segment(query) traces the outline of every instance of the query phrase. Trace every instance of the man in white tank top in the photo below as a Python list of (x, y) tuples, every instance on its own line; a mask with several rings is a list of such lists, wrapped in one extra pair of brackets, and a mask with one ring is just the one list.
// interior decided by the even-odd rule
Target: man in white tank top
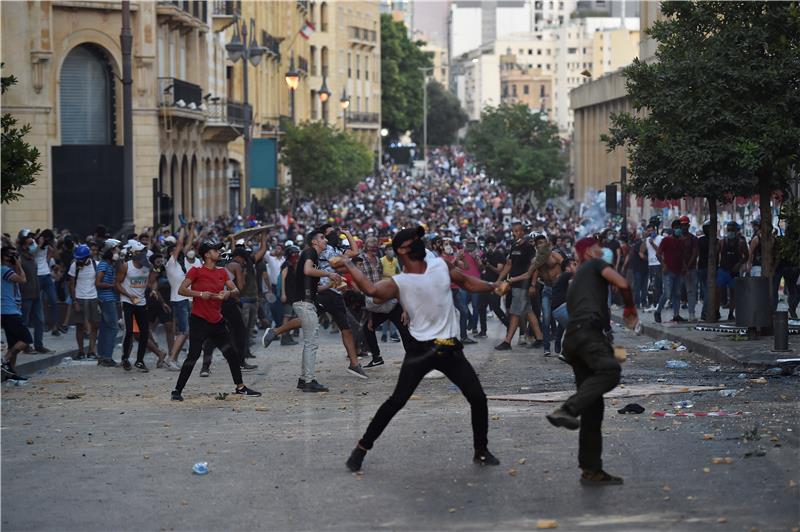
[(396, 413), (400, 411), (425, 375), (433, 369), (443, 372), (462, 392), (470, 404), (475, 453), (474, 462), (480, 465), (499, 465), (499, 460), (490, 453), (487, 447), (488, 415), (487, 400), (475, 371), (464, 356), (462, 343), (458, 340), (460, 329), (450, 290), (451, 281), (469, 291), (482, 293), (507, 291), (507, 283), (499, 285), (469, 276), (451, 266), (439, 257), (426, 256), (423, 227), (402, 229), (393, 239), (392, 246), (403, 268), (404, 272), (373, 284), (348, 258), (333, 266), (347, 269), (356, 285), (368, 296), (379, 302), (397, 297), (408, 316), (411, 337), (394, 392), (379, 408), (363, 436), (347, 461), (347, 467), (352, 471), (360, 470), (364, 457)]

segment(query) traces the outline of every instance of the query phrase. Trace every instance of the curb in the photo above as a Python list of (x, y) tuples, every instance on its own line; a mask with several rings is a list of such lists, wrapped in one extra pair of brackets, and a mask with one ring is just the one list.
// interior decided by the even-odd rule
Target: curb
[[(649, 324), (642, 323), (642, 334), (656, 340), (665, 339), (683, 344), (691, 351), (711, 359), (719, 363), (728, 364), (732, 363), (737, 365), (762, 368), (767, 368), (777, 365), (773, 362), (757, 360), (743, 360), (735, 357), (725, 350), (710, 343), (688, 338), (671, 332), (659, 327)], [(622, 315), (612, 313), (612, 319), (619, 323), (623, 323)]]
[[(77, 353), (77, 348), (66, 352), (54, 354), (35, 360), (17, 364), (15, 368), (23, 374), (29, 375), (37, 372), (60, 364), (63, 359), (71, 356)], [(17, 357), (22, 357), (26, 355), (21, 354)]]

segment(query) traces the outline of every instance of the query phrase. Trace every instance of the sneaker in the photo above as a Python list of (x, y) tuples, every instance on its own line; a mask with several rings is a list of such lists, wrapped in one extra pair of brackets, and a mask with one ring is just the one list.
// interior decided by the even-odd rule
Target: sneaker
[(486, 332), (480, 332), (476, 334), (475, 333), (474, 337), (479, 338), (486, 338), (487, 336)]
[(536, 340), (532, 343), (530, 344), (530, 348), (535, 349), (543, 346), (543, 340)]
[(265, 349), (268, 348), (271, 343), (277, 338), (277, 334), (275, 332), (273, 328), (268, 328), (262, 337), (262, 345)]
[(581, 476), (580, 481), (581, 485), (592, 486), (619, 485), (623, 484), (623, 480), (621, 477), (613, 476), (602, 470), (595, 472), (584, 471)]
[(181, 365), (177, 363), (177, 361), (171, 359), (167, 359), (165, 363), (165, 367), (170, 371), (180, 371), (181, 369)]
[(527, 341), (526, 338), (522, 337), (520, 337), (518, 341), (518, 346), (525, 346), (527, 345)]
[(461, 343), (465, 345), (477, 344), (478, 343), (474, 340), (468, 337), (466, 337), (461, 339)]
[(74, 354), (71, 358), (74, 360), (82, 360), (86, 359), (86, 354), (82, 352), (81, 352)]
[(62, 334), (59, 329), (54, 329), (51, 333), (52, 336), (54, 337), (58, 337)]
[(107, 367), (118, 367), (118, 364), (111, 358), (107, 357), (103, 357), (98, 359), (97, 364), (98, 366)]
[(557, 356), (558, 360), (559, 360), (566, 364), (569, 364), (569, 362), (562, 352)]
[(138, 361), (134, 363), (134, 365), (140, 372), (145, 373), (149, 372), (149, 370), (143, 361)]
[(662, 323), (661, 314), (659, 311), (655, 311), (654, 314), (654, 319), (656, 323)]
[(35, 348), (35, 352), (39, 354), (51, 354), (55, 352), (54, 350), (49, 349), (45, 347), (41, 347), (36, 349)]
[(570, 414), (562, 406), (546, 416), (547, 419), (553, 426), (566, 428), (570, 430), (577, 430), (580, 426), (580, 422), (578, 418)]
[(22, 351), (26, 354), (35, 354), (36, 352), (35, 348), (31, 345), (28, 345), (24, 351)]
[(328, 392), (329, 390), (328, 388), (322, 385), (315, 380), (313, 380), (304, 384), (302, 388), (303, 392), (312, 393), (324, 392)]
[(298, 379), (297, 388), (297, 389), (302, 390), (303, 390), (306, 384), (306, 382), (302, 379)]
[(235, 395), (241, 395), (251, 397), (259, 397), (263, 395), (261, 393), (250, 389), (245, 386), (240, 387), (242, 388), (236, 388), (234, 392)]
[(98, 358), (96, 354), (96, 353), (91, 352), (87, 354), (86, 358), (92, 360), (97, 360)]
[(242, 371), (252, 371), (258, 368), (258, 365), (252, 364), (246, 363), (248, 362), (243, 362), (240, 367)]
[(387, 337), (385, 334), (381, 336), (381, 342), (386, 343), (387, 341)]
[(367, 451), (357, 446), (352, 452), (350, 456), (346, 462), (346, 465), (350, 471), (355, 472), (361, 470), (364, 457), (366, 456)]
[(202, 367), (200, 373), (200, 377), (209, 377), (210, 373), (210, 369), (206, 367)]
[(285, 334), (281, 336), (280, 345), (285, 346), (289, 346), (298, 345), (299, 343), (293, 339), (291, 335), (289, 334)]
[(13, 367), (7, 362), (3, 362), (1, 366), (2, 380), (25, 381), (29, 378), (19, 375)]
[(368, 378), (360, 364), (356, 365), (350, 364), (347, 369), (347, 372), (359, 378), (366, 379)]
[(130, 371), (132, 368), (132, 366), (128, 359), (123, 359), (121, 364), (123, 369), (126, 371)]
[(181, 394), (181, 392), (175, 390), (171, 392), (171, 400), (174, 401), (182, 401), (184, 400)]
[(486, 465), (494, 466), (499, 465), (500, 461), (491, 453), (487, 450), (480, 452), (481, 453), (476, 452), (473, 459), (473, 463), (483, 466), (488, 466)]
[(67, 334), (65, 333), (69, 332), (69, 326), (63, 325), (58, 328), (58, 330), (63, 334)]
[(384, 365), (384, 360), (380, 357), (377, 358), (372, 360), (364, 366), (362, 366), (366, 369), (373, 368), (379, 366)]
[(401, 338), (400, 337), (396, 335), (392, 335), (391, 337), (390, 335), (390, 341), (394, 343), (398, 343), (401, 342)]
[(552, 355), (551, 351), (549, 350), (544, 350), (543, 356), (546, 357), (551, 357)]
[(502, 351), (511, 350), (512, 348), (511, 346), (508, 342), (504, 341), (494, 347), (495, 350)]
[(445, 374), (438, 370), (434, 369), (430, 371), (422, 378), (427, 379), (441, 379), (445, 377)]

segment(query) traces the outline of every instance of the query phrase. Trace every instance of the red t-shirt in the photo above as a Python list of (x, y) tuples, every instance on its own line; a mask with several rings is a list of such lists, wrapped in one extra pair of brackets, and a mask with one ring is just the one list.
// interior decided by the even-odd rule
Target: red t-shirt
[(662, 241), (659, 247), (662, 254), (664, 264), (667, 270), (678, 275), (682, 274), (684, 262), (684, 245), (683, 241), (672, 236), (666, 236)]
[[(186, 277), (191, 280), (191, 290), (199, 292), (209, 292), (215, 294), (221, 292), (229, 278), (224, 268), (219, 268), (211, 269), (204, 267), (193, 267), (187, 272)], [(218, 299), (210, 299), (206, 300), (200, 297), (194, 297), (192, 304), (192, 314), (205, 320), (213, 324), (219, 323), (223, 318), (221, 314), (221, 309), (222, 301)]]

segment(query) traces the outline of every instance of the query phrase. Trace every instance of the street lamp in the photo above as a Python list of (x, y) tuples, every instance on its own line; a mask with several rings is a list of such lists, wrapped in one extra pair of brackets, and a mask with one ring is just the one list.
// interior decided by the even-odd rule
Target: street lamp
[(293, 125), (295, 122), (295, 92), (299, 85), (300, 76), (299, 72), (295, 70), (294, 59), (294, 53), (292, 52), (290, 59), (290, 66), (289, 70), (285, 75), (285, 80), (290, 91), (290, 104), (291, 118)]
[(423, 101), (423, 147), (424, 169), (424, 177), (427, 181), (428, 175), (428, 160), (427, 137), (428, 120), (427, 119), (427, 100), (428, 72), (433, 70), (435, 67), (417, 67), (423, 72), (423, 90), (424, 94)]
[(327, 124), (327, 103), (332, 93), (328, 88), (326, 82), (326, 76), (323, 75), (322, 85), (318, 93), (319, 99), (320, 100), (322, 109), (321, 110), (324, 123)]
[(341, 108), (343, 109), (343, 130), (346, 130), (347, 111), (350, 105), (350, 99), (346, 92), (346, 87), (343, 91), (340, 101)]
[(251, 124), (252, 118), (249, 106), (249, 90), (248, 63), (257, 67), (266, 51), (265, 47), (259, 45), (255, 38), (255, 19), (250, 19), (250, 38), (248, 42), (248, 24), (242, 20), (240, 29), (238, 15), (234, 25), (234, 34), (230, 42), (225, 46), (229, 59), (235, 63), (243, 59), (243, 91), (244, 119), (244, 138), (245, 166), (244, 181), (245, 201), (242, 209), (245, 215), (250, 215), (250, 172)]

